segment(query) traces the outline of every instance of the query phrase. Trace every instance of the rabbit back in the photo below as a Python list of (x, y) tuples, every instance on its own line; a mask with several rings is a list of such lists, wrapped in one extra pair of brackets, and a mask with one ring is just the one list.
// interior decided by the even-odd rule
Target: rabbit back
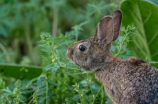
[(104, 88), (107, 94), (112, 100), (114, 103), (119, 104), (158, 104), (158, 70), (145, 61), (138, 59), (134, 58), (130, 58), (125, 60), (114, 61), (110, 64), (103, 67), (103, 69), (101, 69), (95, 73), (97, 79), (101, 80), (104, 85)]

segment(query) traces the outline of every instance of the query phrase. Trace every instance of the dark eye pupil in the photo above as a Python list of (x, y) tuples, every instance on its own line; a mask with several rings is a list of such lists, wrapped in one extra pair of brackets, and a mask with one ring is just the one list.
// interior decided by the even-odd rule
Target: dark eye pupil
[(86, 47), (84, 45), (80, 45), (79, 48), (81, 52), (82, 50), (82, 52), (86, 50)]

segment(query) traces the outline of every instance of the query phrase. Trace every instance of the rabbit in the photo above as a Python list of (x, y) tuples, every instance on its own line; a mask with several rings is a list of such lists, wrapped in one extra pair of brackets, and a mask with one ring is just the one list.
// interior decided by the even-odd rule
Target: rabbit
[(122, 19), (122, 13), (120, 10), (116, 10), (116, 11), (111, 14), (113, 15), (103, 17), (98, 23), (95, 35), (88, 39), (78, 41), (69, 46), (67, 50), (67, 56), (69, 60), (70, 60), (79, 66), (82, 70), (89, 71), (94, 71), (96, 79), (100, 80), (103, 83), (105, 92), (107, 94), (114, 104), (158, 104), (158, 70), (147, 62), (137, 58), (133, 57), (127, 58), (129, 59), (124, 59), (117, 57), (112, 54), (110, 50), (112, 41), (114, 41), (118, 38), (120, 30)]

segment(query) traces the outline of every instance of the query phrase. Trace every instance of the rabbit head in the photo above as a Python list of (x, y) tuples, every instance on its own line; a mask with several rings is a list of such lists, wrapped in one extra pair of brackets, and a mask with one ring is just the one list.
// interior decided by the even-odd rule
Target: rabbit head
[(120, 10), (116, 10), (111, 16), (106, 16), (102, 18), (99, 22), (97, 26), (96, 33), (94, 36), (88, 39), (83, 40), (76, 42), (69, 46), (68, 50), (67, 51), (67, 55), (68, 59), (75, 63), (76, 64), (84, 70), (89, 71), (95, 71), (101, 67), (103, 63), (111, 61), (115, 58), (111, 53), (110, 50), (112, 41), (114, 41), (118, 38), (121, 25), (122, 17), (122, 13)]

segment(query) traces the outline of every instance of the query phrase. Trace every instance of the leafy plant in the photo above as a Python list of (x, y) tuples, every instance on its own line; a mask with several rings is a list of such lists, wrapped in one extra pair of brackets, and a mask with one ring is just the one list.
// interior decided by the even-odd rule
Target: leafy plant
[(137, 28), (136, 32), (137, 36), (132, 36), (132, 40), (133, 40), (130, 44), (130, 48), (132, 51), (133, 55), (137, 56), (138, 58), (145, 59), (149, 61), (158, 61), (158, 52), (157, 47), (158, 43), (157, 39), (158, 33), (157, 29), (158, 27), (157, 22), (158, 14), (158, 6), (154, 5), (154, 4), (147, 1), (139, 0), (124, 0), (121, 5), (121, 9), (123, 13), (123, 21), (122, 25), (125, 26), (126, 26), (129, 24), (135, 24), (133, 25)]
[[(6, 23), (4, 24), (0, 24), (0, 43), (0, 56), (1, 60), (0, 69), (0, 104), (8, 103), (37, 104), (61, 104), (59, 103), (74, 104), (78, 103), (85, 104), (111, 104), (111, 101), (104, 92), (103, 86), (100, 82), (95, 79), (93, 72), (82, 72), (81, 69), (69, 61), (66, 56), (67, 47), (74, 42), (84, 38), (88, 38), (92, 35), (94, 35), (97, 23), (102, 17), (117, 9), (120, 1), (116, 0), (99, 1), (83, 0), (85, 1), (63, 0), (49, 0), (45, 1), (41, 0), (20, 0), (10, 1), (0, 0), (0, 6), (2, 15), (0, 17), (0, 23)], [(131, 56), (131, 54), (127, 47), (128, 43), (132, 43), (130, 37), (137, 36), (134, 31), (138, 28), (132, 25), (130, 26), (126, 26), (121, 28), (121, 32), (120, 36), (117, 41), (113, 42), (112, 49), (112, 53), (117, 56), (124, 58)], [(14, 65), (9, 63), (17, 63), (22, 65)], [(52, 32), (50, 33), (41, 33), (43, 31)], [(15, 20), (11, 22), (11, 20)]]
[[(4, 97), (8, 99), (10, 95), (14, 95), (14, 92), (18, 92), (16, 95), (16, 99), (21, 99), (15, 101), (20, 102), (25, 102), (25, 104), (28, 100), (30, 104), (33, 102), (42, 104), (44, 103), (49, 104), (50, 102), (52, 103), (56, 103), (67, 102), (68, 104), (68, 98), (70, 103), (80, 102), (82, 104), (89, 103), (94, 104), (102, 102), (102, 103), (108, 98), (104, 95), (103, 86), (99, 84), (98, 83), (95, 79), (93, 73), (82, 72), (79, 68), (66, 59), (66, 55), (62, 53), (66, 53), (67, 46), (69, 46), (74, 41), (70, 39), (76, 36), (75, 34), (71, 34), (77, 30), (72, 30), (71, 32), (67, 33), (65, 34), (67, 35), (61, 35), (57, 37), (53, 37), (47, 33), (43, 33), (41, 36), (41, 41), (39, 42), (39, 46), (41, 47), (43, 54), (44, 52), (43, 57), (47, 59), (50, 64), (46, 66), (40, 76), (35, 78), (30, 81), (29, 80), (27, 85), (25, 84), (26, 87), (22, 88), (18, 87), (20, 83), (19, 81), (15, 82), (18, 83), (15, 88), (13, 92), (9, 89), (8, 88), (4, 89), (4, 88), (0, 91), (4, 92), (5, 91), (9, 93)], [(126, 48), (128, 42), (125, 40), (128, 39), (130, 35), (133, 31), (134, 27), (129, 26), (127, 29), (122, 29), (122, 30), (126, 35), (123, 34), (120, 36), (118, 41), (119, 41), (123, 42), (118, 45), (119, 44), (114, 43), (114, 47), (119, 47), (117, 48), (117, 55), (125, 54), (127, 53)], [(31, 88), (33, 93), (29, 99), (23, 98), (19, 98), (18, 96), (17, 94), (19, 93), (23, 93), (18, 91), (20, 91), (29, 89), (30, 88)], [(30, 95), (30, 92), (27, 93)], [(83, 74), (85, 74), (84, 78)], [(7, 100), (11, 102), (13, 101)], [(110, 103), (110, 99), (108, 102)], [(116, 50), (112, 50), (115, 51), (116, 53)], [(74, 76), (77, 75), (78, 77)], [(20, 88), (20, 90), (16, 90), (19, 89)]]

